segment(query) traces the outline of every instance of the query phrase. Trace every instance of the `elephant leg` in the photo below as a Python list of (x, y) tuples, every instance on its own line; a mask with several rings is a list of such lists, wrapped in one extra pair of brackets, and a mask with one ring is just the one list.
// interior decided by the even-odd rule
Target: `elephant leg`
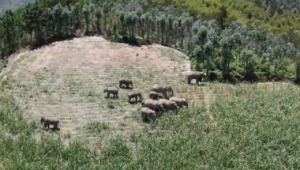
[(166, 99), (167, 97), (167, 92), (165, 91), (164, 90), (163, 94)]
[(57, 123), (54, 124), (54, 129), (59, 129), (57, 127)]
[(48, 123), (44, 122), (44, 128), (47, 129), (47, 124)]

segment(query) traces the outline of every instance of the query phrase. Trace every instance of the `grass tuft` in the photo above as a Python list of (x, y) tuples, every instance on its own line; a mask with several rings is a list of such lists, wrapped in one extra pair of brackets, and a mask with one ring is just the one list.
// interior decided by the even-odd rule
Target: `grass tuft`
[(110, 128), (109, 124), (102, 122), (92, 122), (88, 124), (86, 128), (87, 128), (87, 130), (91, 133), (101, 133), (101, 132), (109, 130)]

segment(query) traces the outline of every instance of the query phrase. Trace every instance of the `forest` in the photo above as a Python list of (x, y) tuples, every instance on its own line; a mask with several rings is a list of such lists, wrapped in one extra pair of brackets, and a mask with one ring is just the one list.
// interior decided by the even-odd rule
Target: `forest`
[[(156, 43), (177, 49), (187, 54), (192, 62), (192, 69), (206, 71), (208, 81), (222, 81), (235, 83), (239, 82), (276, 81), (284, 80), (300, 82), (300, 49), (299, 12), (297, 8), (298, 3), (283, 3), (282, 8), (277, 5), (272, 8), (271, 1), (266, 1), (259, 3), (255, 0), (248, 3), (236, 3), (236, 1), (206, 1), (196, 0), (192, 1), (172, 0), (116, 0), (112, 1), (106, 0), (46, 0), (48, 1), (39, 0), (15, 11), (6, 10), (0, 18), (0, 53), (3, 67), (8, 56), (24, 48), (34, 49), (55, 41), (84, 36), (100, 35), (114, 42), (124, 42), (133, 45), (139, 45)], [(286, 22), (279, 23), (284, 18)], [(287, 10), (291, 8), (296, 10)]]

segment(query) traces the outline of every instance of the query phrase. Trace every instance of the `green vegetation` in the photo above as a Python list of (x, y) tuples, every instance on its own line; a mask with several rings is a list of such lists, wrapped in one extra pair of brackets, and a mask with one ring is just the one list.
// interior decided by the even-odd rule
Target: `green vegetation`
[(95, 133), (100, 133), (104, 131), (109, 130), (110, 127), (109, 126), (107, 123), (99, 122), (92, 122), (93, 123), (89, 123), (87, 126), (87, 130), (90, 132)]
[[(187, 1), (179, 0), (172, 0), (168, 1), (184, 10), (188, 9), (191, 13), (196, 15), (199, 14), (208, 19), (218, 19), (219, 23), (223, 17), (224, 20), (224, 25), (229, 25), (232, 21), (238, 20), (243, 23), (262, 29), (265, 28), (272, 31), (281, 32), (291, 31), (300, 29), (300, 17), (299, 12), (297, 8), (296, 1), (292, 12), (290, 9), (284, 9), (280, 8), (278, 4), (274, 4), (263, 3), (263, 1), (259, 1), (231, 0), (224, 1), (220, 0), (191, 0)], [(160, 4), (166, 4), (167, 0), (152, 0)], [(222, 11), (226, 10), (226, 15), (222, 15)], [(268, 3), (278, 3), (275, 1), (271, 1)], [(263, 6), (266, 8), (268, 9), (264, 9)]]
[[(0, 94), (0, 169), (230, 169), (300, 169), (299, 110), (300, 91), (298, 87), (292, 85), (284, 86), (259, 87), (258, 85), (241, 84), (237, 86), (207, 83), (218, 96), (209, 113), (202, 107), (191, 107), (176, 114), (167, 114), (151, 124), (144, 124), (144, 132), (131, 134), (129, 144), (122, 138), (116, 137), (108, 141), (104, 138), (96, 139), (101, 144), (97, 147), (91, 148), (80, 140), (69, 142), (67, 137), (59, 133), (42, 131), (38, 119), (28, 122), (23, 118), (22, 113), (14, 98), (6, 94)], [(291, 39), (290, 34), (279, 35), (258, 28), (267, 28), (273, 30), (274, 24), (264, 19), (265, 25), (259, 23), (253, 26), (245, 26), (241, 23), (251, 24), (253, 15), (268, 15), (251, 2), (245, 6), (241, 6), (243, 1), (229, 1), (223, 4), (235, 2), (236, 6), (220, 6), (221, 1), (210, 1), (203, 12), (204, 17), (195, 16), (203, 10), (198, 9), (198, 1), (116, 1), (96, 0), (91, 2), (80, 0), (74, 2), (58, 0), (38, 1), (14, 12), (8, 10), (0, 18), (0, 52), (3, 59), (22, 48), (35, 48), (55, 41), (83, 35), (102, 35), (113, 41), (130, 43), (135, 45), (151, 43), (159, 43), (176, 48), (190, 55), (195, 70), (207, 70), (209, 80), (229, 81), (234, 82), (242, 81), (287, 80), (300, 81), (299, 45), (286, 41)], [(101, 133), (111, 128), (108, 124), (100, 122), (93, 122), (86, 127), (89, 132)], [(11, 87), (12, 80), (9, 76), (1, 81), (0, 90)], [(75, 94), (76, 88), (83, 86), (70, 79), (70, 94)], [(299, 22), (293, 22), (286, 27), (280, 27), (281, 31), (292, 27), (298, 29)], [(96, 95), (87, 88), (84, 95), (91, 100)], [(247, 17), (238, 8), (248, 10), (247, 7), (254, 9)], [(111, 101), (107, 106), (111, 111), (118, 108)], [(190, 13), (180, 12), (184, 5), (190, 8)], [(44, 93), (51, 93), (46, 86), (40, 90)], [(288, 12), (283, 10), (281, 14), (271, 14), (280, 17)], [(166, 2), (173, 2), (174, 6), (165, 7)], [(214, 14), (219, 14), (216, 20), (204, 20), (215, 18)], [(6, 66), (6, 61), (2, 61), (0, 67)], [(297, 21), (297, 15), (289, 15)], [(211, 4), (215, 6), (215, 10), (210, 10)], [(300, 41), (294, 36), (292, 42)], [(41, 75), (38, 82), (45, 78)], [(161, 7), (155, 4), (161, 2)], [(298, 35), (297, 29), (293, 34)]]
[[(66, 137), (57, 133), (40, 131), (39, 121), (28, 122), (23, 119), (21, 112), (12, 97), (0, 95), (0, 133), (1, 137), (0, 142), (0, 167), (4, 169), (80, 169), (159, 169), (163, 168), (172, 169), (226, 169), (230, 168), (237, 169), (300, 169), (299, 154), (300, 150), (299, 131), (300, 118), (298, 113), (300, 96), (298, 87), (292, 85), (268, 87), (259, 87), (255, 85), (242, 84), (237, 86), (222, 84), (210, 84), (218, 96), (215, 104), (213, 104), (209, 114), (202, 107), (183, 110), (176, 114), (165, 115), (155, 122), (144, 127), (142, 134), (136, 133), (131, 135), (130, 142), (131, 146), (122, 139), (118, 137), (111, 139), (107, 145), (96, 148), (89, 149), (86, 144), (76, 140), (68, 145), (63, 144)], [(92, 123), (92, 129), (108, 129), (106, 124)], [(208, 114), (214, 115), (213, 123)], [(97, 139), (101, 141), (106, 139)]]
[[(140, 1), (131, 0), (111, 2), (106, 0), (98, 1), (62, 1), (58, 0), (44, 1), (39, 0), (20, 9), (15, 12), (7, 11), (0, 18), (0, 53), (3, 59), (21, 48), (35, 48), (56, 41), (83, 35), (101, 35), (112, 41), (123, 42), (138, 45), (152, 43), (157, 43), (176, 48), (188, 54), (193, 62), (193, 69), (198, 70), (206, 69), (208, 76), (208, 80), (227, 81), (233, 82), (248, 81), (289, 80), (297, 82), (297, 69), (295, 64), (299, 59), (300, 54), (297, 25), (291, 25), (294, 31), (280, 35), (267, 31), (272, 29), (262, 29), (261, 23), (269, 23), (260, 21), (248, 26), (242, 25), (248, 20), (241, 17), (231, 17), (232, 13), (236, 9), (251, 11), (251, 15), (256, 16), (256, 14), (267, 15), (261, 8), (257, 7), (251, 1), (245, 4), (232, 1), (224, 2), (224, 6), (220, 6), (221, 2), (216, 1), (206, 4), (207, 10), (202, 10), (203, 4), (197, 1), (172, 1), (175, 6), (165, 6), (165, 2), (144, 0)], [(197, 11), (206, 12), (215, 12), (212, 17), (199, 16)], [(182, 11), (184, 6), (196, 8), (189, 13)], [(288, 15), (297, 20), (298, 16), (293, 14)], [(210, 10), (213, 6), (217, 10)], [(299, 24), (293, 20), (291, 23)], [(235, 3), (235, 8), (231, 7)], [(237, 16), (245, 13), (241, 12)]]

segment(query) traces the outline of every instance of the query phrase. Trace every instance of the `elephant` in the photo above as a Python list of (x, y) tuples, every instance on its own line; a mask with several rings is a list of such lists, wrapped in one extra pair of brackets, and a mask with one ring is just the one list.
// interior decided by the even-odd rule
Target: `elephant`
[(149, 96), (150, 99), (157, 100), (160, 98), (162, 98), (162, 96), (160, 95), (158, 95), (160, 94), (154, 91), (150, 91)]
[(198, 84), (200, 80), (200, 83), (206, 75), (206, 73), (204, 72), (196, 71), (192, 71), (188, 73), (187, 74), (187, 78), (188, 84), (191, 84), (191, 80), (194, 79), (196, 79), (196, 84)]
[(177, 106), (176, 102), (166, 99), (159, 99), (158, 102), (163, 105), (165, 111), (170, 111), (168, 110), (177, 111)]
[(163, 112), (164, 110), (163, 105), (161, 104), (156, 100), (151, 99), (147, 99), (142, 102), (142, 107), (146, 107), (153, 110), (158, 113), (159, 112)]
[(109, 98), (111, 93), (112, 95), (113, 93), (113, 98), (119, 98), (118, 95), (118, 88), (114, 87), (107, 87), (106, 90), (105, 88), (103, 92), (106, 93), (107, 93), (106, 99), (107, 98)]
[(59, 129), (58, 127), (59, 121), (57, 117), (51, 116), (46, 116), (48, 117), (42, 116), (41, 119), (41, 123), (43, 123), (45, 128), (45, 129), (49, 129), (51, 124), (52, 125), (55, 127), (52, 129)]
[(182, 108), (184, 106), (188, 107), (188, 103), (186, 99), (178, 97), (171, 97), (169, 100), (176, 102), (176, 104), (180, 107), (178, 108)]
[(158, 84), (154, 85), (151, 89), (151, 91), (157, 92), (158, 93), (162, 93), (164, 97), (168, 99), (168, 97), (167, 92), (171, 92), (171, 96), (170, 94), (171, 98), (174, 94), (173, 90), (171, 86), (165, 86), (157, 85)]
[[(142, 96), (141, 92), (132, 92), (128, 94), (128, 102), (130, 103), (132, 98), (136, 99), (135, 100), (135, 102), (141, 101), (142, 100)], [(139, 97), (139, 101), (138, 99)]]
[(143, 107), (141, 110), (141, 115), (142, 119), (144, 122), (155, 121), (157, 117), (157, 115), (155, 111), (146, 107)]
[(121, 79), (120, 81), (119, 79), (119, 87), (122, 88), (124, 84), (125, 86), (125, 88), (131, 89), (129, 88), (133, 89), (133, 84), (132, 80), (125, 79)]

